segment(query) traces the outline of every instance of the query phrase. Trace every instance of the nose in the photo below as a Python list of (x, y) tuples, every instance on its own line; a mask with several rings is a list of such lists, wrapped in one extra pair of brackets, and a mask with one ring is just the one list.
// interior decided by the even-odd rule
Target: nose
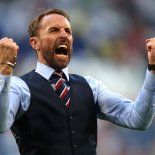
[(65, 30), (63, 29), (62, 29), (59, 36), (60, 39), (64, 39), (67, 38), (67, 34)]

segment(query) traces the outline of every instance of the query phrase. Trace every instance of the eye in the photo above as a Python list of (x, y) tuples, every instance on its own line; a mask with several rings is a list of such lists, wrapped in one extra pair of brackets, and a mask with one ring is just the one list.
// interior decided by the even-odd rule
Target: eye
[(67, 28), (65, 29), (66, 33), (71, 34), (72, 34), (72, 33), (71, 29)]
[(56, 32), (60, 30), (57, 28), (51, 28), (50, 30), (49, 28), (49, 33)]

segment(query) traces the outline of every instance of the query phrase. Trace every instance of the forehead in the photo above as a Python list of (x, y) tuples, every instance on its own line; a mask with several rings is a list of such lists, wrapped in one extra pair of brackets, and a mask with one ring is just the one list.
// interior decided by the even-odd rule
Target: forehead
[(45, 16), (41, 19), (40, 26), (42, 27), (53, 26), (58, 25), (56, 26), (69, 27), (70, 28), (71, 27), (70, 23), (63, 15), (55, 14), (50, 14)]

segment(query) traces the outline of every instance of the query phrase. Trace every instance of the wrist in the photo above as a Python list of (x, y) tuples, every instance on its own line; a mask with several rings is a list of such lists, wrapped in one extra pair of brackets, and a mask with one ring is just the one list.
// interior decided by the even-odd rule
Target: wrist
[(148, 64), (148, 69), (151, 73), (155, 74), (155, 64)]
[(4, 64), (0, 63), (0, 74), (5, 75), (9, 75), (13, 73), (13, 67), (12, 66), (7, 64), (7, 63)]

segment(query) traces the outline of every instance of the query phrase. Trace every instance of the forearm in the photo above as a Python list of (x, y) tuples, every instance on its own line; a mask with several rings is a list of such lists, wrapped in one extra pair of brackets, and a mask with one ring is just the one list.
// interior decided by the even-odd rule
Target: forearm
[(102, 85), (99, 85), (99, 88), (97, 100), (100, 109), (100, 113), (99, 117), (103, 119), (105, 119), (120, 126), (139, 130), (143, 130), (149, 126), (151, 121), (152, 121), (154, 114), (154, 110), (153, 103), (155, 95), (154, 90), (155, 92), (155, 75), (149, 72), (146, 74), (146, 78), (143, 86), (142, 89), (135, 102), (132, 101), (120, 95), (104, 89)]
[(9, 105), (9, 92), (10, 82), (11, 76), (6, 76), (0, 75), (0, 82), (1, 80), (0, 85), (0, 132), (4, 132), (8, 127), (8, 121)]
[(8, 118), (9, 106), (8, 102), (9, 103), (8, 93), (1, 93), (0, 96), (0, 133), (1, 133), (7, 130), (8, 128)]
[[(144, 82), (144, 84), (135, 102), (129, 102), (121, 101), (119, 104), (123, 107), (118, 108), (118, 109), (120, 116), (114, 118), (115, 122), (115, 123), (125, 127), (139, 130), (143, 130), (147, 128), (151, 123), (153, 119), (154, 115), (154, 105), (153, 107), (155, 96), (155, 75), (152, 74), (148, 71), (147, 70), (146, 78)], [(124, 102), (126, 103), (124, 104), (120, 104)], [(124, 105), (126, 106), (123, 106)]]
[(153, 119), (154, 115), (155, 108), (153, 107), (155, 107), (154, 103), (155, 99), (155, 74), (150, 73), (152, 72), (147, 71), (146, 78), (144, 82), (143, 88), (137, 99), (137, 104), (135, 104), (135, 108), (140, 119), (142, 123), (143, 124), (141, 124), (143, 128), (147, 128), (151, 123)]

